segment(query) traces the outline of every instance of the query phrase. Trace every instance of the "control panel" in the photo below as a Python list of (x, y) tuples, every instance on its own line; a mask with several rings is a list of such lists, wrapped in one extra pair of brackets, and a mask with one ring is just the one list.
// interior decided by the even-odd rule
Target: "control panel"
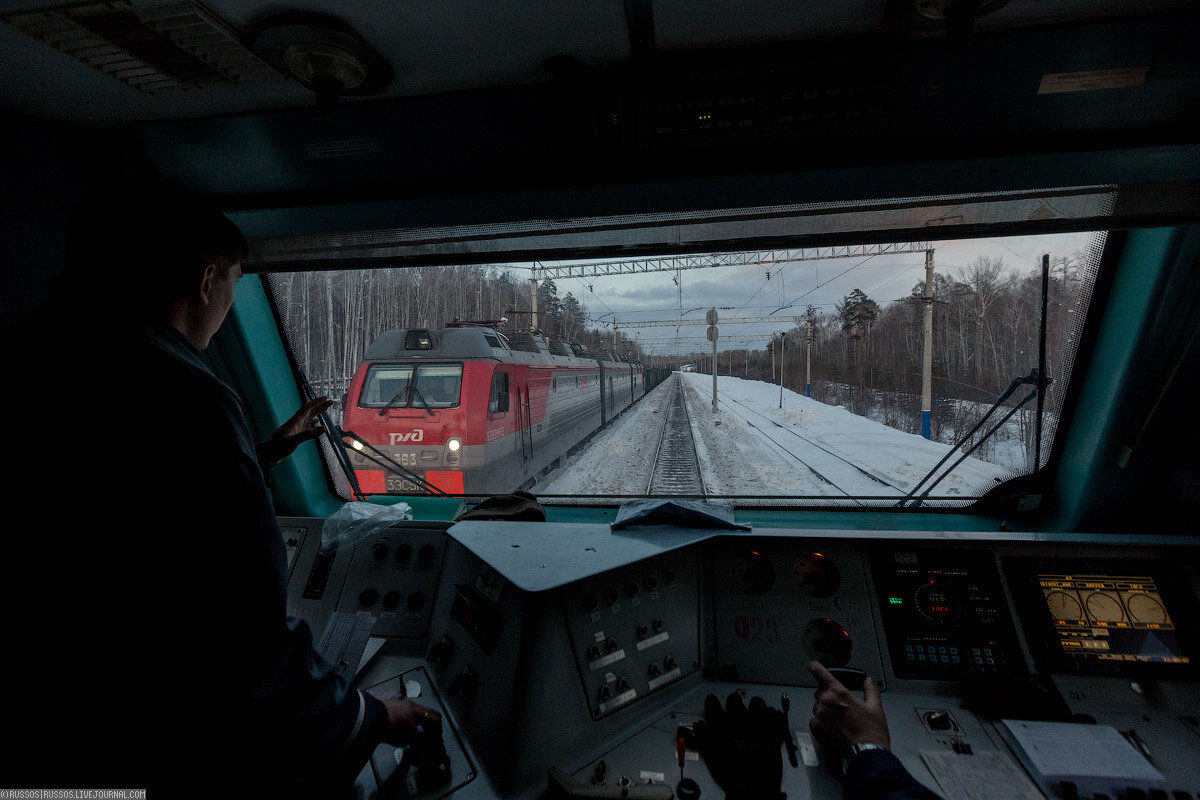
[(466, 522), (451, 529), (430, 522), (399, 525), (332, 553), (319, 552), (319, 522), (296, 521), (284, 531), (296, 540), (288, 607), (374, 616), (372, 634), (389, 640), (357, 677), (359, 687), (391, 694), (407, 693), (442, 712), (453, 768), (435, 782), (413, 771), (402, 748), (380, 745), (361, 776), (359, 800), (399, 798), (680, 797), (697, 787), (704, 796), (722, 796), (701, 754), (678, 747), (680, 729), (701, 719), (709, 696), (760, 699), (783, 712), (789, 734), (781, 750), (783, 791), (790, 797), (840, 798), (839, 760), (823, 752), (808, 730), (813, 682), (804, 665), (820, 660), (857, 693), (864, 674), (879, 685), (896, 755), (916, 779), (939, 792), (939, 780), (975, 780), (972, 763), (1028, 784), (1029, 797), (1059, 798), (1058, 788), (1038, 782), (1000, 730), (1003, 718), (1081, 725), (1113, 731), (1162, 776), (1148, 781), (1127, 773), (1112, 779), (1108, 796), (1200, 798), (1200, 684), (1196, 683), (1200, 574), (1193, 551), (1108, 542), (1049, 543), (1022, 538), (785, 531), (734, 535), (680, 530), (612, 533), (605, 525)]
[(373, 635), (406, 638), (422, 638), (428, 631), (433, 601), (436, 596), (445, 548), (445, 529), (423, 525), (392, 526), (357, 542), (350, 557), (349, 572), (340, 593), (338, 611), (370, 615), (376, 618)]
[(686, 551), (645, 561), (580, 582), (565, 595), (564, 605), (570, 637), (577, 657), (583, 689), (591, 708), (592, 716), (597, 719), (688, 676), (700, 669), (699, 636), (698, 556), (694, 551)]
[(952, 548), (901, 547), (880, 549), (872, 554), (871, 562), (874, 584), (894, 673), (901, 678), (955, 680), (968, 673), (1024, 673), (1025, 667), (994, 557), (989, 551)]
[(809, 661), (816, 660), (829, 667), (861, 669), (877, 678), (881, 677), (881, 664), (861, 554), (852, 542), (753, 538), (735, 538), (716, 544), (713, 555), (714, 622), (718, 677), (724, 680), (790, 685), (809, 685), (812, 680), (804, 667)]

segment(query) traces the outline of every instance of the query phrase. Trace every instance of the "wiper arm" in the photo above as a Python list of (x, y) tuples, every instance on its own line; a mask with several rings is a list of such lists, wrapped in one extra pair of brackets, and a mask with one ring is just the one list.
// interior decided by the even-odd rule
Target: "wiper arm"
[(393, 407), (402, 396), (407, 398), (411, 385), (411, 383), (402, 389), (392, 398), (388, 402), (378, 413), (382, 416)]
[(448, 493), (428, 482), (424, 478), (409, 470), (393, 458), (379, 450), (352, 431), (347, 431), (338, 427), (337, 434), (341, 439), (350, 438), (360, 446), (355, 448), (370, 462), (387, 470), (393, 471), (410, 480), (427, 493), (448, 496)]
[(426, 412), (430, 416), (434, 416), (434, 413), (429, 403), (416, 387), (416, 382), (411, 383), (412, 392), (420, 401)]
[(1034, 368), (1029, 375), (1016, 378), (988, 411), (946, 454), (913, 488), (897, 505), (903, 508), (926, 481), (935, 474), (948, 459), (983, 426), (995, 411), (1022, 385), (1033, 385), (1033, 389), (996, 424), (931, 484), (914, 503), (914, 507), (919, 505), (943, 479), (1002, 427), (1026, 403), (1043, 392), (1052, 382), (1050, 378), (1040, 377), (1038, 369)]

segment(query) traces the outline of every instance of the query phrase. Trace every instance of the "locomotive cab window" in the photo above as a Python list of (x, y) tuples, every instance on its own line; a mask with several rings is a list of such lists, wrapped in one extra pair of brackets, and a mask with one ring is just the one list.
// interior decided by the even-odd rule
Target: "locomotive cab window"
[(493, 376), (490, 389), (488, 410), (490, 414), (506, 413), (509, 408), (509, 392), (508, 373), (504, 371), (497, 371)]
[(400, 366), (384, 365), (372, 367), (366, 377), (363, 388), (359, 396), (359, 408), (380, 408), (406, 404), (413, 371), (412, 366)]

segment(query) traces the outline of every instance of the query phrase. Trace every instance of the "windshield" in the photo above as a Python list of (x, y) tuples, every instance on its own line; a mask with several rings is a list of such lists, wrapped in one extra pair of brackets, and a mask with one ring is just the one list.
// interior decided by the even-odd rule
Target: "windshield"
[(416, 380), (413, 384), (414, 365), (402, 365), (382, 364), (369, 367), (357, 405), (361, 408), (444, 408), (459, 405), (462, 365), (421, 365), (416, 367)]
[[(691, 257), (703, 270), (649, 258), (605, 262), (612, 275), (575, 277), (567, 262), (275, 274), (268, 277), (298, 360), (313, 388), (338, 400), (343, 426), (421, 478), (472, 497), (527, 488), (547, 503), (603, 502), (645, 496), (703, 497), (747, 505), (962, 505), (1047, 462), (1104, 240), (1104, 235), (1075, 233), (848, 248), (842, 256), (789, 251)], [(362, 472), (363, 485), (412, 488), (382, 467), (379, 475)], [(380, 409), (423, 409), (399, 426), (380, 421)], [(1040, 379), (1043, 298), (1046, 306), (1044, 378)]]

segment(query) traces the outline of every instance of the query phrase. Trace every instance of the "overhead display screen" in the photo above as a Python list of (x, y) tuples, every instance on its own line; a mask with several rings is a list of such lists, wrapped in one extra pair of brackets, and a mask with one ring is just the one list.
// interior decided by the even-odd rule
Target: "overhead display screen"
[(1188, 664), (1191, 660), (1182, 650), (1176, 628), (1154, 578), (1148, 575), (1039, 573), (1036, 578), (1060, 645), (1065, 654), (1086, 659), (1167, 664)]

